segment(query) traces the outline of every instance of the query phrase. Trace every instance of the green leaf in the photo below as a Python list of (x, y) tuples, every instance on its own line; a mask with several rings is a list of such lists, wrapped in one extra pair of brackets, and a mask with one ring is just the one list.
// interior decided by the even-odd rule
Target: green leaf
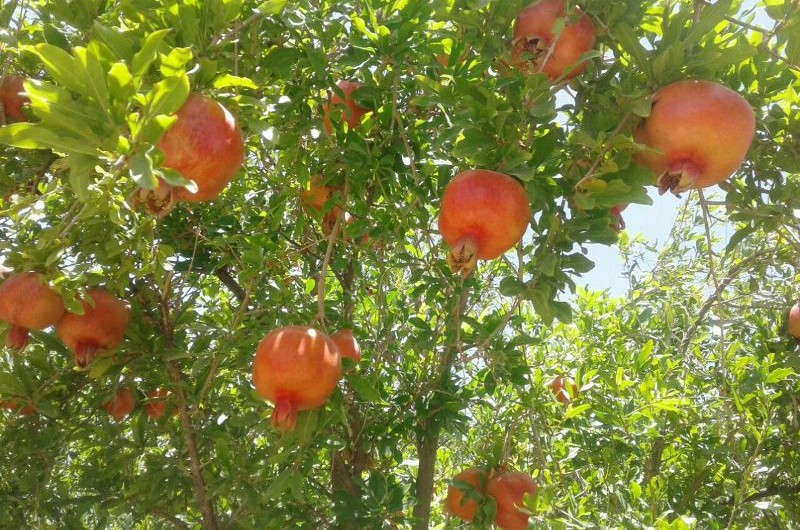
[(76, 64), (80, 67), (82, 76), (85, 80), (87, 95), (99, 104), (108, 115), (109, 113), (109, 102), (108, 89), (104, 70), (98, 58), (93, 52), (86, 48), (76, 47), (73, 52), (77, 60)]
[(361, 375), (354, 373), (352, 373), (347, 375), (348, 382), (353, 389), (363, 401), (367, 402), (376, 403), (380, 401), (381, 397), (380, 393), (370, 381)]
[(0, 128), (0, 143), (24, 149), (50, 149), (62, 153), (81, 153), (95, 157), (99, 155), (98, 151), (82, 140), (56, 133), (49, 129), (38, 124), (24, 123), (16, 123)]
[(131, 43), (125, 35), (118, 30), (110, 28), (95, 20), (93, 24), (93, 29), (98, 38), (109, 48), (116, 57), (116, 59), (128, 61), (132, 58), (133, 50)]
[(69, 166), (69, 181), (72, 188), (79, 200), (86, 201), (89, 197), (88, 190), (92, 175), (94, 174), (94, 168), (97, 162), (96, 158), (88, 156), (76, 154), (72, 154), (67, 157), (67, 161)]
[(795, 373), (792, 368), (783, 367), (773, 370), (767, 375), (766, 380), (766, 384), (774, 384), (784, 380)]
[(130, 174), (135, 183), (141, 188), (149, 190), (155, 189), (157, 185), (157, 179), (153, 172), (153, 161), (149, 152), (138, 152), (132, 155), (129, 159), (129, 166)]
[(214, 88), (241, 87), (255, 89), (259, 88), (251, 79), (227, 74), (217, 77), (213, 82)]
[(146, 39), (141, 49), (134, 55), (131, 66), (134, 77), (143, 77), (150, 65), (156, 59), (158, 48), (166, 36), (171, 30), (169, 29), (161, 29), (149, 34)]
[(65, 87), (78, 93), (83, 95), (87, 95), (84, 80), (81, 76), (82, 69), (74, 57), (59, 47), (45, 43), (41, 43), (34, 46), (25, 45), (21, 46), (21, 50), (30, 52), (38, 56), (54, 80)]
[(260, 14), (267, 15), (280, 15), (285, 7), (287, 0), (268, 0), (263, 2), (256, 7), (254, 11)]
[(189, 80), (187, 75), (184, 73), (177, 76), (169, 77), (155, 84), (148, 96), (149, 101), (148, 110), (148, 116), (167, 115), (175, 113), (185, 102), (188, 96), (190, 89)]

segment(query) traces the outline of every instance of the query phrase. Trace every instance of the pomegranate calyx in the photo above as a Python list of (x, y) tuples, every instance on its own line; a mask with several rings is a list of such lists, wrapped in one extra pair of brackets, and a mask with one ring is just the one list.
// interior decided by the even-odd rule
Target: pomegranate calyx
[(472, 272), (477, 262), (478, 246), (476, 241), (471, 238), (463, 238), (452, 247), (447, 259), (448, 265), (453, 273), (460, 273), (462, 277), (467, 278)]
[(28, 342), (29, 333), (27, 329), (16, 325), (12, 325), (6, 338), (6, 346), (9, 350), (18, 351), (22, 350), (27, 346)]
[(145, 210), (149, 215), (153, 215), (160, 219), (164, 217), (172, 211), (176, 205), (177, 201), (173, 187), (163, 182), (161, 182), (157, 188), (153, 190), (148, 190), (140, 187), (129, 196), (129, 202), (134, 209), (143, 206)]
[(100, 349), (97, 344), (89, 343), (79, 343), (74, 353), (74, 361), (76, 366), (83, 369), (89, 366), (93, 361)]
[(297, 417), (297, 406), (293, 401), (284, 399), (278, 399), (271, 417), (271, 425), (284, 433), (295, 429)]
[(696, 167), (692, 163), (684, 161), (677, 163), (671, 164), (667, 170), (657, 178), (657, 184), (660, 196), (670, 190), (676, 196), (683, 192), (693, 188), (700, 174)]

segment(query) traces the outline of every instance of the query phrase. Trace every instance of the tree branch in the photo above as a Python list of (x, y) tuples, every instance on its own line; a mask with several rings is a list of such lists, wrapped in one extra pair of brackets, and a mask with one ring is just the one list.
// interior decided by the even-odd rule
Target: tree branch
[(238, 283), (234, 277), (230, 273), (229, 265), (223, 265), (214, 271), (214, 275), (230, 290), (240, 303), (244, 302), (246, 295), (246, 291)]

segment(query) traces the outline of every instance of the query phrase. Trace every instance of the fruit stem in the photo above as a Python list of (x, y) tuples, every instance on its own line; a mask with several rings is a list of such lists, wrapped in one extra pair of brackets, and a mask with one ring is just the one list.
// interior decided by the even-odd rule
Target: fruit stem
[(16, 351), (24, 349), (28, 343), (29, 334), (28, 329), (16, 325), (12, 325), (6, 338), (6, 347), (11, 350)]
[(286, 399), (278, 399), (271, 417), (271, 425), (284, 433), (292, 430), (296, 427), (297, 411), (297, 406), (293, 401)]
[(684, 159), (671, 163), (665, 172), (660, 175), (657, 179), (657, 184), (660, 196), (669, 191), (678, 196), (682, 192), (692, 188), (701, 174), (696, 165), (689, 161)]
[(74, 364), (80, 368), (86, 368), (94, 359), (100, 348), (97, 344), (91, 343), (78, 343), (74, 355)]
[(478, 245), (474, 238), (467, 236), (462, 238), (452, 247), (447, 259), (449, 267), (453, 273), (460, 273), (462, 277), (466, 278), (470, 275), (475, 266), (477, 261)]

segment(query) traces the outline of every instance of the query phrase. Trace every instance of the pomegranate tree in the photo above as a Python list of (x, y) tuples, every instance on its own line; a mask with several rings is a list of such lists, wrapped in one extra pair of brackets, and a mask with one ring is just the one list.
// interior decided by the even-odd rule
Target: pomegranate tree
[(357, 364), (361, 358), (361, 351), (360, 346), (353, 334), (352, 329), (343, 329), (331, 335), (331, 338), (338, 348), (342, 358), (350, 358)]
[(120, 389), (111, 399), (103, 403), (102, 407), (118, 422), (122, 420), (132, 412), (135, 404), (135, 398), (133, 393), (129, 388), (125, 387)]
[(800, 304), (794, 304), (791, 308), (788, 314), (787, 323), (787, 330), (789, 334), (796, 339), (800, 340)]
[(469, 170), (459, 174), (445, 187), (438, 224), (442, 236), (451, 249), (447, 260), (452, 270), (466, 276), (470, 274), (478, 259), (494, 259), (513, 247), (521, 238), (529, 224), (531, 212), (525, 190), (519, 182), (509, 176), (489, 170)]
[(341, 375), (341, 358), (338, 348), (331, 338), (322, 332), (309, 327), (295, 326), (286, 326), (274, 330), (267, 334), (258, 345), (253, 365), (253, 381), (257, 393), (275, 405), (271, 420), (273, 426), (284, 432), (294, 429), (298, 411), (316, 408), (324, 404), (332, 393)]
[[(445, 500), (445, 508), (446, 512), (465, 521), (471, 522), (474, 519), (487, 486), (488, 477), (488, 473), (486, 469), (481, 467), (473, 467), (461, 472), (453, 477), (453, 483), (448, 487), (447, 496)], [(464, 488), (460, 483), (466, 484), (470, 487)]]
[(495, 499), (497, 508), (494, 522), (496, 526), (504, 530), (525, 530), (528, 526), (529, 514), (524, 509), (524, 499), (525, 493), (535, 497), (538, 487), (537, 483), (527, 474), (518, 472), (507, 472), (492, 478), (487, 485), (486, 493)]
[(176, 120), (159, 141), (158, 148), (163, 151), (165, 156), (162, 166), (176, 171), (187, 179), (194, 181), (198, 189), (194, 194), (184, 187), (174, 187), (175, 199), (190, 202), (214, 200), (239, 171), (244, 159), (244, 142), (242, 133), (235, 119), (225, 107), (213, 100), (193, 92), (178, 111)]
[(18, 350), (27, 346), (29, 329), (40, 330), (55, 324), (62, 316), (64, 312), (64, 305), (61, 296), (48, 286), (41, 274), (33, 272), (26, 272), (12, 274), (0, 287), (0, 319), (12, 325), (6, 339), (6, 346), (12, 350)]
[(323, 104), (323, 123), (324, 129), (327, 134), (331, 134), (333, 130), (332, 124), (330, 118), (330, 111), (341, 107), (341, 120), (348, 124), (348, 128), (354, 128), (360, 124), (362, 117), (370, 110), (363, 107), (359, 106), (351, 96), (352, 92), (360, 88), (360, 84), (352, 81), (342, 80), (337, 83), (337, 87), (341, 91), (342, 95), (335, 90), (331, 95), (328, 103)]
[(638, 125), (634, 132), (634, 140), (651, 148), (637, 153), (634, 160), (654, 173), (660, 194), (669, 190), (676, 194), (689, 189), (703, 188), (719, 183), (735, 172), (743, 162), (755, 133), (755, 119), (753, 109), (741, 95), (719, 84), (706, 81), (685, 80), (668, 85), (654, 94), (651, 114)]
[(25, 78), (20, 76), (10, 75), (0, 79), (0, 102), (6, 121), (12, 121), (23, 122), (28, 120), (22, 108), (29, 102), (23, 85)]
[(88, 289), (86, 293), (86, 299), (83, 303), (84, 314), (65, 313), (56, 325), (56, 332), (63, 344), (73, 352), (75, 364), (82, 368), (88, 366), (98, 353), (114, 349), (121, 343), (126, 330), (129, 318), (129, 311), (125, 303), (103, 289)]
[[(525, 72), (544, 72), (552, 80), (560, 78), (570, 79), (581, 73), (586, 67), (586, 61), (579, 61), (580, 57), (594, 46), (595, 38), (595, 31), (590, 18), (577, 7), (566, 13), (565, 0), (544, 0), (524, 8), (518, 15), (514, 29), (512, 49), (512, 64)], [(559, 32), (555, 27), (562, 27)]]

